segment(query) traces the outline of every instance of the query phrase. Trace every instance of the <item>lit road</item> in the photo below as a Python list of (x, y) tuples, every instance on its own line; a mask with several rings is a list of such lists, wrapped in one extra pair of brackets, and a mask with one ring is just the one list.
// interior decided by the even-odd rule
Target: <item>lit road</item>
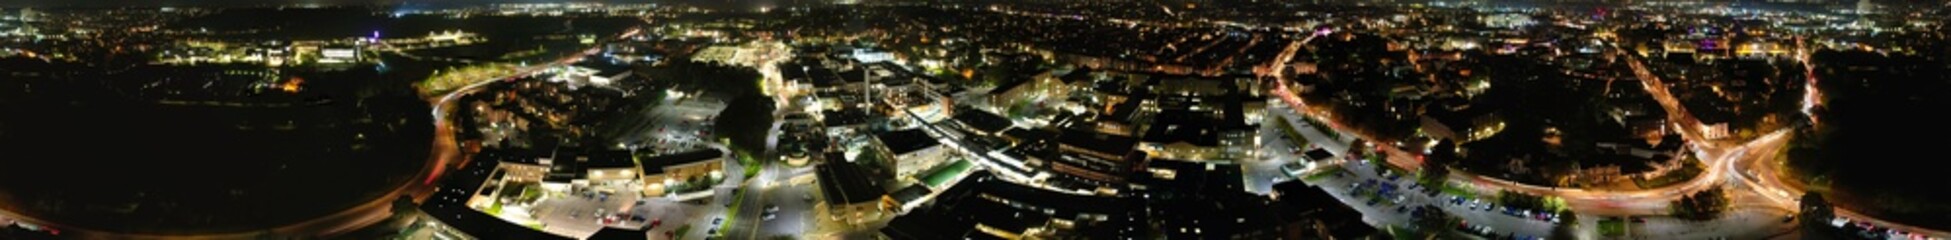
[[(403, 194), (408, 194), (422, 200), (435, 190), (434, 181), (450, 164), (463, 159), (459, 149), (453, 138), (453, 130), (449, 124), (447, 113), (451, 111), (452, 101), (460, 96), (492, 83), (529, 76), (543, 69), (573, 63), (600, 50), (600, 45), (548, 64), (531, 66), (512, 75), (496, 78), (501, 80), (481, 81), (456, 90), (435, 100), (432, 113), (435, 126), (434, 143), (427, 163), (416, 177), (423, 181), (409, 181), (372, 200), (342, 211), (317, 218), (270, 229), (244, 232), (186, 235), (160, 235), (113, 233), (78, 228), (29, 217), (0, 209), (0, 217), (51, 227), (60, 230), (64, 237), (95, 239), (109, 238), (118, 239), (160, 239), (183, 238), (234, 239), (253, 238), (265, 233), (295, 236), (330, 236), (350, 232), (385, 220), (392, 215), (390, 208), (394, 199)], [(639, 34), (639, 30), (633, 28), (617, 38), (625, 38)]]
[[(1701, 175), (1685, 183), (1650, 189), (1618, 191), (1559, 188), (1524, 184), (1496, 178), (1475, 175), (1460, 171), (1453, 171), (1450, 177), (1453, 182), (1464, 183), (1481, 189), (1508, 190), (1527, 194), (1557, 196), (1566, 199), (1576, 210), (1610, 214), (1653, 214), (1665, 212), (1665, 202), (1682, 193), (1688, 193), (1719, 185), (1723, 168), (1709, 167)], [(1287, 78), (1283, 77), (1285, 64), (1275, 66), (1272, 77), (1277, 81), (1273, 94), (1284, 100), (1290, 108), (1322, 122), (1339, 131), (1373, 143), (1387, 143), (1355, 131), (1348, 131), (1344, 125), (1332, 120), (1332, 114), (1322, 108), (1311, 106), (1288, 90)], [(1387, 157), (1388, 163), (1410, 171), (1417, 171), (1421, 166), (1420, 155), (1404, 151), (1389, 144), (1376, 144), (1376, 148)], [(1708, 166), (1720, 166), (1716, 163), (1734, 155), (1720, 154), (1725, 151), (1711, 145), (1696, 145), (1692, 148), (1699, 159), (1707, 159)], [(1648, 91), (1671, 100), (1670, 95), (1665, 94), (1664, 88), (1650, 87), (1659, 86), (1656, 79), (1649, 86)], [(1290, 58), (1299, 45), (1309, 41), (1299, 41), (1296, 46), (1291, 46), (1280, 55)], [(1699, 122), (1687, 116), (1674, 116), (1676, 122)], [(1699, 134), (1681, 130), (1683, 136), (1691, 140), (1698, 139)], [(1677, 107), (1677, 100), (1670, 105)], [(1670, 111), (1674, 113), (1684, 113), (1684, 111)]]
[[(1577, 213), (1597, 216), (1666, 215), (1668, 203), (1679, 196), (1716, 186), (1730, 185), (1731, 204), (1737, 209), (1716, 220), (1739, 219), (1754, 225), (1749, 227), (1730, 227), (1713, 224), (1668, 224), (1648, 223), (1645, 233), (1666, 237), (1679, 236), (1710, 237), (1702, 234), (1724, 236), (1773, 231), (1792, 223), (1773, 221), (1755, 221), (1763, 216), (1787, 216), (1796, 207), (1794, 202), (1800, 191), (1783, 185), (1774, 174), (1779, 171), (1769, 168), (1754, 171), (1749, 167), (1763, 160), (1774, 159), (1788, 139), (1788, 130), (1779, 131), (1739, 145), (1705, 139), (1705, 126), (1688, 112), (1670, 93), (1660, 79), (1644, 66), (1640, 59), (1625, 53), (1624, 49), (1615, 49), (1613, 54), (1624, 59), (1647, 92), (1668, 112), (1669, 122), (1677, 126), (1677, 132), (1691, 143), (1689, 148), (1707, 167), (1700, 175), (1687, 182), (1653, 189), (1618, 191), (1554, 188), (1518, 183), (1454, 170), (1449, 181), (1487, 190), (1509, 190), (1527, 194), (1560, 197)], [(1316, 119), (1339, 131), (1373, 143), (1387, 143), (1345, 128), (1343, 124), (1333, 121), (1332, 113), (1309, 105), (1289, 89), (1290, 84), (1285, 76), (1286, 60), (1308, 41), (1304, 40), (1287, 47), (1272, 64), (1270, 74), (1266, 75), (1275, 81), (1273, 94), (1297, 112)], [(1421, 164), (1417, 154), (1408, 153), (1388, 144), (1377, 144), (1376, 149), (1387, 156), (1387, 162), (1414, 172)], [(1903, 226), (1867, 218), (1838, 208), (1838, 216), (1861, 219), (1896, 229), (1942, 236), (1943, 232)], [(1779, 233), (1747, 236), (1765, 238), (1780, 237)], [(1732, 232), (1728, 229), (1749, 229), (1750, 233)], [(1757, 181), (1751, 174), (1761, 175), (1763, 180)], [(1710, 231), (1698, 231), (1694, 229), (1714, 229)]]
[[(1347, 170), (1344, 176), (1331, 176), (1305, 182), (1326, 190), (1346, 204), (1363, 213), (1364, 221), (1376, 226), (1391, 225), (1406, 226), (1414, 220), (1407, 211), (1397, 210), (1397, 206), (1434, 206), (1469, 225), (1490, 227), (1495, 235), (1549, 237), (1557, 226), (1548, 220), (1520, 217), (1497, 210), (1475, 208), (1462, 204), (1455, 204), (1448, 201), (1452, 196), (1447, 194), (1425, 195), (1407, 189), (1415, 181), (1412, 177), (1404, 176), (1392, 181), (1374, 173), (1374, 165), (1361, 161), (1348, 161), (1340, 165)], [(1780, 221), (1790, 210), (1767, 205), (1756, 198), (1742, 196), (1731, 191), (1735, 199), (1749, 199), (1749, 201), (1734, 201), (1729, 211), (1722, 214), (1721, 218), (1705, 221), (1693, 221), (1661, 216), (1646, 216), (1643, 223), (1630, 223), (1624, 235), (1602, 237), (1595, 226), (1604, 215), (1581, 214), (1571, 232), (1578, 239), (1629, 239), (1633, 238), (1654, 239), (1708, 239), (1722, 237), (1733, 239), (1792, 239), (1795, 224)], [(1398, 191), (1371, 204), (1368, 199), (1350, 190), (1351, 185), (1369, 180), (1397, 185)], [(1399, 203), (1387, 199), (1399, 195), (1405, 200)], [(1374, 185), (1367, 185), (1364, 189), (1374, 191)], [(1464, 200), (1467, 205), (1472, 200)]]
[[(1743, 161), (1727, 163), (1729, 169), (1736, 169), (1739, 174), (1733, 174), (1733, 180), (1739, 182), (1743, 185), (1752, 187), (1759, 199), (1765, 200), (1769, 204), (1791, 209), (1799, 207), (1799, 199), (1805, 192), (1800, 184), (1793, 184), (1783, 181), (1786, 176), (1782, 176), (1782, 168), (1785, 163), (1780, 161), (1774, 161), (1775, 157), (1742, 158)], [(1862, 221), (1871, 223), (1878, 226), (1909, 232), (1944, 238), (1951, 238), (1951, 232), (1918, 227), (1882, 220), (1841, 208), (1833, 208), (1837, 217), (1847, 218), (1853, 221)], [(1785, 134), (1780, 133), (1763, 138), (1774, 146), (1767, 149), (1778, 149), (1787, 142), (1788, 137), (1776, 136)]]
[[(1697, 147), (1702, 149), (1702, 159), (1718, 159), (1718, 162), (1708, 162), (1707, 176), (1716, 176), (1725, 172), (1734, 172), (1729, 180), (1740, 182), (1773, 204), (1788, 209), (1798, 209), (1799, 198), (1804, 192), (1800, 186), (1787, 184), (1781, 181), (1780, 164), (1773, 155), (1785, 147), (1789, 134), (1784, 130), (1762, 137), (1732, 149), (1719, 148), (1711, 141), (1700, 141), (1705, 127), (1688, 113), (1668, 91), (1664, 84), (1643, 65), (1643, 60), (1628, 54), (1622, 49), (1615, 52), (1626, 59), (1635, 76), (1641, 79), (1649, 94), (1668, 110), (1669, 119), (1678, 126), (1679, 132)], [(1803, 111), (1812, 122), (1817, 120), (1814, 114), (1810, 114), (1813, 108), (1820, 104), (1821, 94), (1816, 86), (1815, 67), (1808, 57), (1809, 52), (1801, 41), (1797, 41), (1797, 58), (1805, 67), (1806, 81)], [(1877, 219), (1840, 208), (1835, 208), (1836, 216), (1848, 218), (1857, 221), (1865, 221), (1888, 228), (1940, 237), (1951, 237), (1951, 232), (1915, 227)], [(1733, 152), (1736, 154), (1722, 154), (1725, 158), (1707, 158), (1706, 154)]]

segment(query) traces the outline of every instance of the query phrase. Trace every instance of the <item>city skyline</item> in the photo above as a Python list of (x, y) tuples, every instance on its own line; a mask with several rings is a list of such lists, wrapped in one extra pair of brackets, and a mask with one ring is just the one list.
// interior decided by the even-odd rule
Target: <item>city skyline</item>
[[(1221, 239), (1948, 239), (1951, 227), (1951, 190), (1929, 184), (1943, 169), (1929, 167), (1935, 142), (1904, 139), (1951, 134), (1922, 113), (1951, 106), (1951, 5), (1912, 1), (1142, 1), (722, 1), (582, 4), (395, 1), (183, 1), (144, 6), (128, 1), (62, 2), (113, 7), (0, 8), (0, 206), (1, 239)], [(0, 0), (0, 5), (51, 2)]]
[[(283, 0), (263, 1), (241, 0), (162, 0), (158, 1), (138, 0), (0, 0), (0, 7), (14, 8), (25, 7), (55, 8), (66, 7), (234, 7), (296, 5), (335, 6), (380, 5), (457, 6), (484, 4), (511, 3), (589, 3), (622, 4), (651, 3), (751, 7), (766, 5), (814, 4), (838, 3), (843, 1), (767, 0), (592, 0), (570, 1), (546, 0), (338, 0)], [(1746, 4), (1810, 4), (1853, 7), (1856, 2), (1864, 1), (1894, 5), (1932, 6), (1937, 1), (1927, 0), (1710, 0), (1706, 1), (1669, 1), (1674, 2), (1700, 2)], [(1634, 1), (1612, 0), (1477, 0), (1473, 1), (1430, 1), (1435, 2), (1467, 2), (1533, 4), (1614, 4), (1638, 2), (1663, 2), (1639, 0)], [(1241, 0), (1236, 1), (1214, 0), (1142, 0), (1137, 2), (1182, 3), (1246, 3), (1259, 1)], [(1333, 4), (1338, 1), (1299, 1), (1296, 3)], [(1379, 1), (1369, 0), (1378, 3), (1407, 3), (1416, 1), (1383, 0)], [(972, 2), (1010, 2), (1006, 0), (977, 0)], [(1365, 2), (1361, 0), (1352, 0), (1347, 3)]]

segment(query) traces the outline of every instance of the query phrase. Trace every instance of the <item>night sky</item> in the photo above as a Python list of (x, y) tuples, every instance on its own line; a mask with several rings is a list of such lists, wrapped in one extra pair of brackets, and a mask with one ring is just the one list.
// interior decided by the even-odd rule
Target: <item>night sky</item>
[[(584, 2), (609, 3), (680, 3), (711, 6), (739, 6), (757, 4), (771, 4), (796, 2), (815, 3), (825, 0), (0, 0), (0, 7), (122, 7), (193, 6), (216, 7), (241, 6), (258, 6), (292, 4), (344, 5), (363, 4), (397, 4), (402, 3), (420, 5), (460, 5), (490, 3)], [(1943, 0), (1870, 0), (1878, 3), (1901, 5), (1936, 6)], [(1490, 0), (1491, 2), (1524, 3), (1557, 2), (1548, 0)], [(1822, 2), (1841, 3), (1833, 6), (1849, 6), (1859, 0), (1825, 0)], [(1722, 0), (1733, 3), (1758, 3), (1773, 2), (1767, 0)], [(1200, 1), (1212, 3), (1224, 2), (1228, 0), (1156, 0), (1169, 2), (1188, 1)], [(1375, 1), (1373, 0), (1347, 0), (1351, 1)], [(1047, 0), (1032, 0), (1035, 2)]]
[(294, 4), (344, 5), (353, 4), (392, 4), (397, 3), (420, 4), (468, 4), (522, 2), (579, 2), (624, 3), (677, 2), (687, 1), (708, 2), (725, 0), (579, 0), (573, 1), (551, 0), (0, 0), (0, 7), (102, 7), (125, 6), (240, 6)]

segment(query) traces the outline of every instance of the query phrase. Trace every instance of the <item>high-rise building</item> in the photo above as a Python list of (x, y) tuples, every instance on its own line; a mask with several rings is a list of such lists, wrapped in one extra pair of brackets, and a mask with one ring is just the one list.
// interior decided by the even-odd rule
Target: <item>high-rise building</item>
[(1871, 14), (1877, 12), (1878, 5), (1874, 3), (1870, 0), (1858, 0), (1856, 6), (1856, 10), (1858, 14), (1865, 14), (1863, 15)]

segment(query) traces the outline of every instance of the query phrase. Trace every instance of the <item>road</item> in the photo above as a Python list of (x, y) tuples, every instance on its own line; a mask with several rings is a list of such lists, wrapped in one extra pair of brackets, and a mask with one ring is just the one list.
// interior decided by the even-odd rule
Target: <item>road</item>
[[(740, 199), (736, 220), (727, 228), (722, 236), (727, 239), (763, 239), (779, 236), (797, 236), (813, 231), (817, 218), (814, 213), (816, 198), (813, 166), (790, 166), (775, 158), (759, 159), (760, 170), (755, 176), (741, 183), (740, 188), (746, 191), (744, 198)], [(786, 123), (783, 118), (790, 113), (803, 112), (803, 106), (791, 100), (792, 94), (781, 91), (768, 92), (780, 100), (771, 117), (773, 118), (764, 148), (766, 152), (778, 153), (778, 139), (786, 132), (782, 129)], [(766, 78), (765, 83), (776, 82), (780, 75), (773, 66), (776, 60), (762, 60), (761, 71)], [(791, 58), (783, 55), (780, 59)]]
[[(1588, 215), (1665, 215), (1667, 203), (1681, 195), (1725, 184), (1747, 191), (1731, 191), (1733, 205), (1743, 206), (1720, 219), (1714, 220), (1765, 218), (1763, 212), (1779, 215), (1796, 208), (1792, 196), (1799, 196), (1799, 191), (1781, 185), (1776, 177), (1767, 177), (1778, 182), (1756, 181), (1752, 170), (1743, 170), (1743, 166), (1750, 166), (1763, 159), (1771, 159), (1787, 140), (1787, 130), (1781, 131), (1746, 143), (1734, 144), (1705, 139), (1705, 125), (1691, 115), (1670, 93), (1660, 79), (1644, 66), (1641, 60), (1629, 55), (1622, 49), (1614, 49), (1613, 54), (1624, 59), (1644, 88), (1668, 113), (1669, 122), (1677, 126), (1676, 131), (1689, 141), (1691, 151), (1708, 166), (1701, 175), (1685, 183), (1658, 188), (1627, 191), (1609, 191), (1544, 187), (1452, 171), (1450, 182), (1465, 183), (1478, 189), (1515, 191), (1527, 194), (1562, 197), (1575, 212)], [(1287, 66), (1283, 61), (1291, 58), (1298, 49), (1315, 36), (1289, 46), (1276, 59), (1268, 76), (1276, 82), (1272, 94), (1286, 103), (1293, 112), (1316, 118), (1337, 130), (1375, 143), (1375, 138), (1350, 131), (1330, 118), (1333, 114), (1310, 106), (1291, 91), (1284, 71)], [(1748, 228), (1710, 227), (1715, 224), (1656, 224), (1649, 225), (1648, 232), (1662, 237), (1695, 236), (1690, 234), (1735, 235), (1725, 229), (1752, 229), (1756, 231), (1778, 228), (1788, 223), (1772, 224), (1774, 228), (1756, 226)], [(1420, 165), (1417, 155), (1405, 152), (1386, 144), (1380, 144), (1376, 148), (1386, 155), (1389, 163), (1414, 172)], [(1904, 226), (1860, 217), (1840, 209), (1837, 215), (1870, 221), (1896, 229), (1936, 235), (1943, 232)], [(1764, 168), (1759, 175), (1768, 176), (1778, 171)], [(1525, 232), (1536, 227), (1506, 226)], [(1712, 231), (1694, 231), (1694, 229), (1716, 229)], [(1775, 237), (1779, 234), (1749, 237)], [(1745, 174), (1727, 174), (1730, 172), (1749, 172)], [(1493, 219), (1485, 222), (1504, 222)], [(1771, 222), (1767, 221), (1740, 221), (1745, 222)]]
[[(1548, 220), (1519, 217), (1493, 210), (1448, 202), (1452, 195), (1439, 193), (1432, 196), (1410, 190), (1415, 183), (1413, 177), (1401, 176), (1394, 180), (1375, 174), (1374, 165), (1364, 161), (1347, 161), (1339, 164), (1345, 170), (1343, 175), (1304, 181), (1311, 185), (1320, 187), (1364, 214), (1364, 221), (1376, 226), (1393, 225), (1405, 225), (1413, 221), (1409, 213), (1397, 210), (1397, 206), (1434, 206), (1470, 225), (1489, 226), (1496, 235), (1509, 234), (1519, 236), (1545, 237), (1551, 235), (1556, 225)], [(1690, 239), (1706, 239), (1720, 237), (1735, 239), (1794, 239), (1786, 234), (1795, 231), (1795, 223), (1779, 221), (1785, 216), (1792, 214), (1791, 210), (1767, 203), (1747, 192), (1734, 192), (1733, 209), (1716, 219), (1707, 221), (1692, 221), (1663, 216), (1645, 216), (1645, 223), (1630, 223), (1626, 235), (1607, 238)], [(1394, 185), (1398, 190), (1382, 199), (1400, 196), (1405, 200), (1400, 204), (1387, 199), (1370, 204), (1368, 198), (1351, 191), (1351, 184), (1370, 180), (1377, 183), (1362, 187), (1371, 191), (1382, 183)], [(1581, 214), (1571, 232), (1578, 239), (1594, 239), (1601, 238), (1596, 227), (1603, 215)], [(1479, 200), (1491, 201), (1487, 199), (1471, 199), (1463, 195), (1466, 204)]]
[[(1704, 175), (1688, 182), (1659, 188), (1625, 191), (1613, 191), (1547, 187), (1520, 183), (1452, 170), (1451, 181), (1465, 183), (1481, 189), (1500, 190), (1509, 190), (1528, 194), (1558, 196), (1564, 198), (1575, 206), (1587, 206), (1599, 211), (1614, 213), (1645, 213), (1652, 211), (1664, 212), (1663, 206), (1643, 204), (1649, 202), (1663, 202), (1674, 198), (1677, 193), (1687, 193), (1717, 185), (1722, 169), (1710, 167), (1704, 171)], [(1346, 125), (1333, 121), (1332, 114), (1320, 108), (1311, 106), (1288, 90), (1287, 79), (1279, 75), (1285, 71), (1273, 71), (1277, 84), (1273, 94), (1286, 102), (1288, 107), (1324, 123), (1337, 131), (1371, 142), (1384, 142), (1356, 131), (1348, 131)], [(1386, 155), (1388, 163), (1410, 171), (1417, 171), (1421, 166), (1420, 155), (1404, 151), (1389, 144), (1376, 144), (1378, 151)], [(1695, 146), (1695, 153), (1703, 159), (1719, 160), (1727, 156), (1711, 146)], [(1287, 52), (1283, 52), (1282, 56), (1292, 56)], [(1284, 65), (1275, 68), (1284, 70)], [(1642, 203), (1637, 205), (1620, 203)]]
[[(814, 182), (810, 180), (813, 173), (812, 167), (788, 167), (783, 164), (767, 164), (760, 173), (745, 184), (746, 193), (733, 226), (726, 229), (725, 239), (764, 239), (776, 236), (791, 236), (798, 235), (814, 228), (815, 218), (812, 211), (814, 207)], [(764, 218), (769, 213), (775, 216), (770, 219)], [(776, 211), (768, 210), (769, 207), (776, 207)]]
[[(1799, 207), (1799, 199), (1806, 191), (1797, 184), (1785, 183), (1782, 168), (1785, 163), (1778, 161), (1773, 157), (1757, 157), (1747, 158), (1737, 162), (1727, 162), (1727, 168), (1736, 170), (1731, 180), (1752, 188), (1758, 198), (1765, 200), (1765, 203), (1785, 208), (1794, 209)], [(1951, 238), (1951, 232), (1912, 226), (1894, 222), (1882, 220), (1842, 208), (1833, 208), (1836, 216), (1850, 219), (1854, 221), (1868, 222), (1874, 225), (1907, 232), (1916, 233), (1943, 238)], [(1787, 142), (1788, 137), (1782, 137), (1771, 135), (1768, 144), (1775, 146), (1767, 149), (1778, 149)], [(1766, 154), (1779, 154), (1771, 152)]]
[[(1258, 155), (1239, 162), (1242, 167), (1247, 180), (1244, 186), (1248, 192), (1263, 194), (1270, 193), (1272, 185), (1296, 177), (1289, 174), (1287, 170), (1282, 169), (1281, 165), (1289, 163), (1305, 163), (1318, 166), (1338, 163), (1340, 158), (1331, 158), (1318, 162), (1309, 163), (1303, 152), (1318, 148), (1339, 156), (1347, 150), (1351, 140), (1330, 138), (1308, 122), (1299, 120), (1301, 116), (1294, 115), (1291, 111), (1285, 111), (1283, 105), (1275, 104), (1270, 106), (1274, 109), (1266, 112), (1285, 118), (1303, 137), (1297, 141), (1286, 135), (1285, 131), (1279, 128), (1277, 124), (1260, 124), (1258, 138), (1259, 148), (1255, 151)], [(1278, 119), (1270, 116), (1265, 119), (1274, 120)], [(1302, 150), (1297, 152), (1296, 148)]]
[[(268, 232), (281, 235), (300, 236), (330, 236), (350, 232), (385, 220), (391, 216), (391, 202), (403, 194), (410, 194), (420, 200), (436, 189), (433, 183), (453, 161), (461, 160), (462, 155), (453, 138), (453, 131), (447, 118), (454, 99), (499, 80), (489, 80), (475, 83), (442, 96), (433, 102), (433, 116), (435, 127), (433, 148), (427, 163), (416, 177), (423, 181), (409, 181), (372, 200), (339, 212), (313, 219), (264, 230), (227, 233), (176, 235), (115, 233), (74, 227), (29, 217), (0, 209), (0, 217), (61, 229), (63, 236), (80, 238), (149, 239), (195, 238), (216, 239), (230, 239), (253, 238)], [(549, 64), (531, 66), (512, 75), (496, 78), (502, 80), (516, 79), (530, 75), (539, 70), (574, 62), (600, 51), (600, 45)], [(617, 39), (633, 36), (640, 32), (633, 28)]]
[[(1668, 111), (1670, 118), (1690, 142), (1705, 144), (1708, 152), (1716, 150), (1740, 152), (1746, 152), (1750, 154), (1734, 154), (1730, 156), (1748, 155), (1753, 157), (1736, 157), (1723, 159), (1709, 168), (1708, 174), (1720, 174), (1724, 172), (1735, 172), (1729, 180), (1742, 183), (1773, 204), (1788, 209), (1799, 208), (1799, 198), (1805, 191), (1798, 186), (1783, 183), (1779, 163), (1774, 161), (1773, 154), (1783, 148), (1788, 139), (1786, 130), (1755, 139), (1734, 149), (1719, 149), (1707, 147), (1719, 147), (1711, 141), (1701, 141), (1702, 132), (1706, 127), (1692, 117), (1669, 92), (1658, 76), (1652, 74), (1643, 64), (1644, 60), (1625, 53), (1623, 49), (1615, 49), (1616, 53), (1628, 59), (1628, 65), (1654, 98)], [(1816, 85), (1817, 79), (1813, 70), (1814, 66), (1807, 55), (1809, 51), (1798, 41), (1797, 60), (1804, 64), (1807, 81), (1803, 110), (1813, 123), (1817, 119), (1814, 114), (1809, 114), (1815, 106), (1820, 104), (1821, 94)], [(1867, 222), (1888, 228), (1940, 237), (1951, 237), (1951, 232), (1911, 226), (1878, 219), (1836, 207), (1836, 216)], [(1768, 151), (1760, 154), (1753, 151)]]

